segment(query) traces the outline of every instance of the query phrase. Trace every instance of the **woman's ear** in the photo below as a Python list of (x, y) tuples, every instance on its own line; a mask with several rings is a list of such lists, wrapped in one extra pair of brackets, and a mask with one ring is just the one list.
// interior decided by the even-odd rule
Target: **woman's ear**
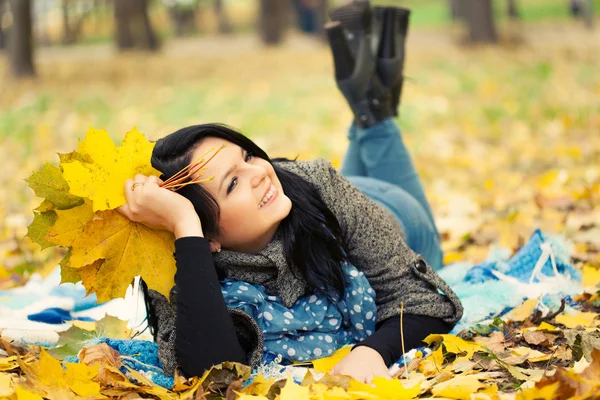
[(221, 252), (221, 243), (217, 241), (213, 240), (209, 240), (209, 246), (211, 253), (217, 253)]

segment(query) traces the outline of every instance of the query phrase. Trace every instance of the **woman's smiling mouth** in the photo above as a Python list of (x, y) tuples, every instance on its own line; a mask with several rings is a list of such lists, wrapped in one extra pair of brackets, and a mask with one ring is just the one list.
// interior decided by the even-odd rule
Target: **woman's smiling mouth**
[(267, 205), (269, 205), (276, 196), (278, 192), (274, 185), (272, 183), (271, 185), (267, 192), (259, 204), (259, 209)]

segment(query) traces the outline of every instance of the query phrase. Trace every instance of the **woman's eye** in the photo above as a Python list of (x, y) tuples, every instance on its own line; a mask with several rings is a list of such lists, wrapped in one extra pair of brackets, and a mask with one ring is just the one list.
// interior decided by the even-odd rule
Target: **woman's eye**
[(227, 189), (226, 193), (229, 194), (235, 187), (237, 183), (237, 177), (236, 177), (232, 179)]
[[(237, 183), (237, 177), (236, 177), (232, 179), (227, 189), (226, 193), (228, 194), (236, 187)], [(253, 154), (250, 152), (248, 151), (245, 153), (244, 160), (246, 162), (250, 161), (253, 157)]]

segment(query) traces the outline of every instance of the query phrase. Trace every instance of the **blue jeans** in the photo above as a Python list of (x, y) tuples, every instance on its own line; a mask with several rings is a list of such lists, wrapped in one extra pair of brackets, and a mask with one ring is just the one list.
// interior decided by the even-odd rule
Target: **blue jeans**
[(429, 204), (426, 198), (420, 179), (402, 139), (401, 133), (391, 117), (365, 130), (352, 125), (347, 135), (350, 141), (340, 172), (346, 177), (360, 190), (370, 198), (390, 210), (397, 218), (406, 236), (406, 243), (414, 251), (422, 256), (434, 270), (443, 266), (443, 254), (441, 248), (440, 239)]

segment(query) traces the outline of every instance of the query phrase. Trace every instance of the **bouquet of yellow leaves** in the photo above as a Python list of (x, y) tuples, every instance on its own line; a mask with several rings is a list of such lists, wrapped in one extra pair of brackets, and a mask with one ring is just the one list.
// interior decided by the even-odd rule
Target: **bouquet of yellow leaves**
[[(43, 247), (60, 246), (69, 249), (61, 263), (61, 283), (82, 281), (88, 294), (95, 292), (100, 302), (124, 296), (128, 286), (136, 275), (141, 276), (149, 287), (167, 296), (174, 284), (175, 262), (173, 257), (174, 237), (170, 232), (152, 229), (140, 223), (132, 222), (114, 209), (126, 203), (124, 188), (125, 181), (138, 174), (159, 176), (160, 172), (151, 167), (150, 161), (154, 143), (149, 141), (135, 128), (127, 133), (121, 145), (117, 147), (105, 130), (90, 129), (76, 151), (66, 154), (59, 154), (60, 162), (59, 168), (48, 163), (26, 180), (37, 196), (45, 199), (34, 211), (34, 220), (28, 228), (27, 236)], [(167, 189), (176, 190), (186, 185), (203, 181), (198, 173), (218, 151), (207, 159), (200, 158), (162, 184)]]

